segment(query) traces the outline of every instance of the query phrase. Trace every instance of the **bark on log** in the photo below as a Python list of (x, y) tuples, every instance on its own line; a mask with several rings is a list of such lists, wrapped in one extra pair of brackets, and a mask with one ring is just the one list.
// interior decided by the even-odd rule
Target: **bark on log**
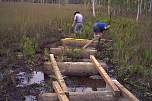
[[(92, 40), (82, 39), (70, 39), (72, 40), (68, 39), (70, 40), (62, 39), (61, 41), (63, 46), (67, 46), (78, 47), (84, 47), (87, 43), (91, 41)], [(97, 45), (98, 41), (94, 40), (96, 41), (94, 41), (88, 46), (91, 47), (95, 47)], [(112, 40), (104, 39), (100, 39), (100, 41), (108, 42), (112, 42)]]
[[(107, 91), (94, 91), (90, 92), (81, 93), (75, 92), (70, 92), (69, 95), (69, 100), (72, 101), (130, 101), (124, 98), (118, 97), (114, 97), (112, 93), (113, 92)], [(38, 101), (59, 101), (56, 93), (43, 93), (45, 94), (40, 94), (38, 99), (40, 100)]]
[[(68, 40), (62, 39), (61, 41), (63, 46), (67, 46), (78, 47), (82, 47), (86, 45), (90, 40), (85, 39), (83, 40)], [(94, 47), (96, 44), (96, 42), (94, 42), (89, 45), (89, 46)]]
[(54, 56), (59, 55), (63, 55), (72, 56), (75, 52), (75, 55), (80, 57), (81, 58), (89, 58), (90, 55), (94, 55), (98, 52), (96, 50), (86, 49), (75, 49), (65, 48), (61, 47), (63, 48), (59, 47), (61, 48), (50, 48), (51, 55), (52, 54), (56, 55)]
[[(62, 74), (68, 76), (89, 76), (99, 74), (99, 73), (96, 69), (95, 65), (93, 63), (89, 62), (57, 62), (59, 68)], [(44, 67), (43, 69), (44, 73), (48, 75), (53, 74), (53, 70), (52, 67), (51, 62), (46, 62), (44, 63)], [(101, 62), (100, 64), (104, 67), (105, 70), (107, 70), (107, 65), (105, 63)]]

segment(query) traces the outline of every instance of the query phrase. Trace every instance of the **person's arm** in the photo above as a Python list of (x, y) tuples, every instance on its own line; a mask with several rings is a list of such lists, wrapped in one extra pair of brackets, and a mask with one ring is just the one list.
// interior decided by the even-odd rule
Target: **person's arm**
[(76, 23), (76, 21), (77, 19), (75, 14), (72, 26), (73, 28)]
[(106, 25), (105, 27), (105, 31), (106, 30), (110, 28), (110, 25)]

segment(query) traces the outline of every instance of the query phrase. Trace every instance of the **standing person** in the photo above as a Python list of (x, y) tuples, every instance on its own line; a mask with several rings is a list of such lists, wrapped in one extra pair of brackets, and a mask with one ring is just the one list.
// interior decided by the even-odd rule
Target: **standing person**
[(77, 34), (81, 33), (83, 28), (83, 16), (79, 11), (75, 11), (74, 14), (74, 20), (72, 26), (73, 28), (74, 26), (74, 32)]

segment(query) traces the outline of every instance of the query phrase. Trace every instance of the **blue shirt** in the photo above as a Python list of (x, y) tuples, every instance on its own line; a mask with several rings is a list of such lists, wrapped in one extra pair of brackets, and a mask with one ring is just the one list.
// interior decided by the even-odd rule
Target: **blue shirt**
[(103, 30), (107, 28), (108, 24), (103, 22), (99, 22), (99, 21), (95, 23), (95, 26), (98, 27), (98, 28)]
[(98, 21), (94, 24), (93, 29), (93, 31), (97, 33), (101, 32), (105, 30), (107, 28), (108, 24), (103, 22)]

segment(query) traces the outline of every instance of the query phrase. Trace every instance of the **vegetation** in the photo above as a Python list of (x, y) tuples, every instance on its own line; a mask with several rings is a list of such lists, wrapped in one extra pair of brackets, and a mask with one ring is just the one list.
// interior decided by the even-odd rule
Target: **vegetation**
[[(97, 5), (96, 10), (96, 17), (92, 17), (92, 10), (90, 5), (82, 6), (84, 5), (60, 5), (60, 6), (56, 4), (52, 5), (48, 4), (35, 4), (25, 3), (27, 4), (19, 3), (0, 3), (0, 14), (3, 16), (0, 16), (0, 41), (1, 39), (0, 48), (0, 57), (10, 58), (13, 60), (11, 57), (16, 51), (23, 52), (25, 56), (29, 59), (31, 59), (29, 63), (31, 63), (33, 57), (34, 57), (36, 49), (40, 47), (42, 49), (45, 44), (43, 43), (51, 42), (56, 39), (59, 39), (59, 36), (61, 36), (61, 33), (71, 35), (72, 33), (71, 27), (73, 18), (73, 11), (80, 10), (85, 17), (85, 24), (83, 33), (79, 36), (82, 38), (92, 38), (92, 26), (94, 22), (98, 19), (105, 22), (111, 22), (111, 27), (110, 32), (104, 32), (107, 34), (104, 36), (109, 37), (113, 40), (113, 47), (112, 45), (113, 52), (110, 56), (112, 63), (116, 66), (115, 71), (116, 76), (117, 74), (117, 79), (120, 81), (139, 97), (144, 100), (148, 101), (152, 100), (152, 80), (151, 82), (152, 74), (152, 33), (151, 35), (152, 29), (151, 30), (152, 23), (151, 16), (147, 14), (148, 11), (144, 13), (147, 16), (141, 16), (140, 20), (136, 23), (136, 11), (138, 10), (133, 10), (135, 6), (130, 6), (129, 10), (125, 12), (125, 10), (119, 11), (124, 6), (117, 6), (122, 3), (113, 3), (113, 10), (111, 20), (107, 13), (106, 7), (107, 2), (105, 2), (103, 7)], [(0, 71), (3, 71), (5, 75), (4, 77), (10, 77), (10, 70), (11, 68), (7, 66), (7, 69), (1, 68), (0, 66)], [(4, 82), (6, 80), (6, 84), (0, 85), (0, 89), (6, 87), (5, 85), (9, 85), (8, 79), (4, 78)], [(46, 56), (48, 55), (48, 49), (43, 49)], [(102, 59), (106, 58), (103, 55)], [(75, 52), (77, 54), (73, 54), (74, 56), (78, 54)], [(133, 4), (138, 5), (134, 2)]]

